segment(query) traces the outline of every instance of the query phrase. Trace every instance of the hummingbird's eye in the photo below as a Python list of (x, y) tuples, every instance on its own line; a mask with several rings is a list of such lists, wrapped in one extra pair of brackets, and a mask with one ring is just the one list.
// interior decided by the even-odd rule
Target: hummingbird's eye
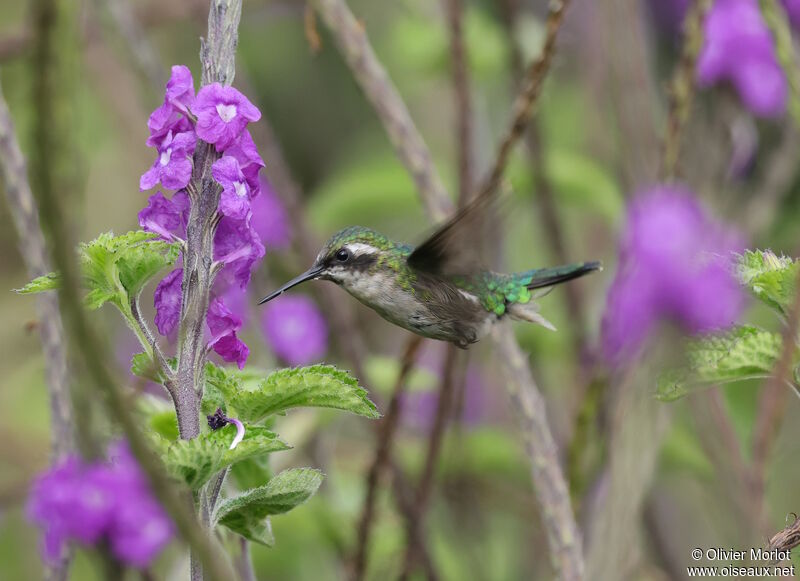
[(346, 262), (350, 257), (350, 253), (346, 248), (342, 248), (336, 252), (335, 257), (339, 262)]

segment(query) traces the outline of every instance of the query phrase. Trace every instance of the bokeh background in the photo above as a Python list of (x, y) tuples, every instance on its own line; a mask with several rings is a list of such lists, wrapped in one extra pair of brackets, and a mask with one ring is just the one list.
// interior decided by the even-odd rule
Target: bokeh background
[[(623, 385), (615, 385), (599, 353), (600, 327), (628, 201), (656, 181), (668, 108), (667, 84), (681, 54), (680, 20), (686, 3), (676, 0), (575, 0), (570, 7), (530, 135), (515, 153), (506, 176), (512, 192), (497, 268), (512, 270), (555, 264), (563, 255), (571, 261), (602, 259), (607, 269), (542, 298), (543, 312), (560, 331), (520, 324), (514, 326), (542, 390), (570, 484), (577, 517), (585, 531), (589, 563), (623, 578), (652, 579), (682, 578), (691, 547), (760, 547), (800, 506), (800, 431), (793, 421), (800, 413), (795, 397), (784, 398), (766, 471), (765, 522), (754, 522), (752, 491), (740, 477), (747, 473), (762, 381), (748, 381), (696, 393), (672, 404), (652, 399), (660, 367), (680, 357), (681, 344), (670, 330), (656, 340)], [(363, 358), (362, 384), (386, 404), (408, 336), (335, 288), (335, 308), (353, 313), (357, 325), (347, 339), (337, 334), (330, 307), (311, 284), (291, 292), (313, 300), (325, 324), (304, 312), (272, 332), (287, 337), (309, 331), (319, 345), (313, 354), (281, 352), (270, 343), (268, 312), (255, 306), (256, 299), (308, 266), (306, 249), (345, 225), (360, 224), (413, 244), (430, 231), (413, 185), (321, 22), (310, 26), (304, 2), (246, 0), (240, 31), (236, 84), (262, 110), (297, 188), (269, 192), (277, 235), (254, 279), (245, 336), (251, 348), (251, 361), (265, 368), (321, 360), (350, 368), (345, 343), (356, 346)], [(151, 165), (153, 152), (145, 147), (147, 115), (162, 101), (161, 89), (172, 64), (186, 64), (199, 79), (198, 40), (206, 28), (207, 3), (200, 0), (64, 2), (75, 18), (74, 71), (75, 108), (67, 112), (77, 145), (76, 170), (82, 187), (70, 204), (79, 239), (88, 240), (102, 232), (134, 229), (147, 196), (138, 189), (139, 176)], [(447, 433), (425, 526), (429, 549), (441, 578), (488, 580), (550, 578), (547, 546), (523, 448), (490, 346), (470, 348), (456, 416)], [(682, 143), (680, 177), (713, 216), (738, 228), (753, 246), (794, 254), (800, 205), (797, 165), (800, 137), (789, 113), (753, 114), (733, 86), (723, 82), (698, 90)], [(323, 411), (302, 411), (280, 418), (277, 429), (295, 449), (271, 457), (275, 467), (314, 465), (328, 475), (319, 493), (306, 506), (273, 520), (276, 547), (252, 549), (257, 573), (263, 579), (343, 579), (375, 443), (367, 420)], [(40, 578), (37, 531), (26, 522), (23, 509), (29, 480), (48, 464), (48, 407), (33, 299), (0, 292), (0, 579)], [(448, 29), (443, 3), (418, 0), (383, 2), (352, 0), (350, 5), (405, 100), (451, 191), (457, 190), (457, 134)], [(544, 37), (545, 1), (464, 0), (465, 30), (473, 108), (475, 177), (484, 176), (509, 116), (519, 63), (536, 57)], [(30, 142), (35, 35), (29, 2), (0, 0), (0, 78), (24, 147)], [(412, 483), (422, 469), (444, 358), (443, 346), (426, 341), (405, 399), (401, 428), (394, 445), (396, 461)], [(388, 478), (381, 487), (367, 578), (394, 577), (403, 558), (405, 529)], [(0, 204), (0, 288), (17, 289), (27, 281), (8, 210)], [(100, 312), (107, 339), (114, 344), (122, 378), (134, 343), (112, 313)], [(95, 555), (79, 553), (73, 579), (99, 579)], [(173, 578), (179, 551), (173, 548), (159, 560), (154, 575)], [(744, 318), (774, 326), (768, 314), (754, 307)], [(263, 130), (253, 130), (272, 175)], [(124, 29), (129, 16), (142, 28), (140, 37)], [(298, 230), (297, 214), (309, 231)], [(554, 230), (564, 245), (554, 246)]]

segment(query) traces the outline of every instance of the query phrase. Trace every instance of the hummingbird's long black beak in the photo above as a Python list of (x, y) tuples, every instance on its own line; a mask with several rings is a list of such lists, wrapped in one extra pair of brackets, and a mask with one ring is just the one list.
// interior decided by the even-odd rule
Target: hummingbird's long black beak
[(277, 297), (286, 291), (306, 281), (315, 279), (323, 272), (323, 267), (317, 266), (316, 265), (294, 278), (275, 291), (259, 301), (259, 305), (263, 304)]

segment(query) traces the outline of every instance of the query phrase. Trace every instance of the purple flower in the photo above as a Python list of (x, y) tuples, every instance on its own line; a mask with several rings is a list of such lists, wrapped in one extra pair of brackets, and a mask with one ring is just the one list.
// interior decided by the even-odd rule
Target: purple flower
[(166, 188), (176, 190), (184, 188), (189, 182), (192, 172), (192, 157), (196, 143), (196, 137), (193, 132), (184, 132), (173, 135), (171, 130), (158, 147), (159, 155), (150, 169), (141, 176), (140, 183), (140, 191), (150, 189), (160, 182)]
[(265, 165), (248, 130), (244, 130), (236, 142), (226, 149), (225, 154), (234, 157), (238, 162), (252, 192), (251, 196), (257, 196), (260, 190), (259, 172)]
[(242, 319), (235, 315), (218, 297), (210, 302), (206, 320), (212, 336), (209, 346), (226, 361), (238, 363), (239, 369), (243, 368), (249, 354), (249, 348), (237, 337), (236, 333), (242, 326)]
[(276, 249), (282, 249), (288, 247), (291, 239), (291, 233), (287, 211), (268, 181), (262, 177), (261, 194), (251, 200), (251, 208), (252, 214), (251, 223), (264, 245)]
[(165, 336), (170, 335), (176, 328), (180, 317), (180, 313), (182, 302), (182, 286), (183, 268), (177, 268), (169, 273), (160, 281), (155, 290), (154, 295), (154, 305), (156, 310), (155, 323), (159, 333)]
[(185, 132), (190, 132), (194, 129), (192, 123), (178, 111), (169, 102), (165, 102), (153, 111), (148, 120), (148, 127), (150, 132), (150, 136), (145, 143), (149, 147), (157, 147), (171, 131), (174, 134)]
[(249, 282), (252, 270), (265, 254), (265, 249), (249, 220), (238, 220), (225, 216), (221, 219), (215, 235), (214, 244), (214, 259), (223, 262), (225, 266), (219, 276), (229, 283), (234, 283), (245, 289)]
[(737, 90), (743, 102), (754, 114), (765, 117), (780, 116), (785, 110), (788, 91), (786, 80), (777, 59), (773, 39), (760, 13), (756, 0), (715, 0), (705, 22), (705, 42), (697, 63), (697, 79), (702, 86), (709, 86), (724, 80), (730, 81)]
[(262, 314), (262, 330), (273, 351), (282, 359), (292, 365), (302, 365), (310, 363), (323, 357), (327, 350), (327, 326), (323, 317), (313, 301), (302, 295), (285, 295), (268, 303)]
[(170, 520), (152, 496), (147, 481), (125, 445), (114, 447), (122, 457), (119, 461), (108, 463), (103, 461), (87, 464), (75, 457), (68, 458), (62, 463), (39, 476), (33, 484), (27, 507), (28, 517), (44, 530), (43, 554), (46, 560), (53, 562), (62, 555), (66, 544), (73, 541), (90, 546), (105, 538), (109, 540), (113, 553), (124, 562), (135, 567), (147, 567), (173, 536), (174, 528)]
[(173, 65), (171, 71), (171, 76), (166, 85), (165, 103), (169, 104), (176, 110), (186, 115), (195, 99), (193, 79), (191, 72), (185, 65)]
[(219, 203), (219, 209), (224, 215), (240, 220), (246, 218), (250, 211), (250, 200), (251, 190), (243, 174), (238, 162), (234, 157), (225, 155), (214, 163), (212, 167), (212, 176), (223, 188)]
[(700, 333), (731, 326), (744, 307), (744, 296), (733, 274), (729, 260), (732, 254), (743, 249), (742, 241), (736, 233), (712, 219), (687, 190), (672, 186), (659, 186), (637, 197), (629, 207), (627, 221), (621, 242), (619, 267), (609, 292), (602, 327), (604, 347), (607, 356), (614, 362), (632, 355), (654, 329), (658, 322), (665, 319), (673, 320), (690, 333)]
[(216, 146), (217, 151), (222, 152), (234, 143), (245, 129), (247, 123), (259, 120), (261, 116), (260, 112), (246, 97), (233, 87), (226, 87), (216, 82), (201, 88), (191, 108), (192, 113), (197, 117), (196, 131), (199, 138)]
[(175, 193), (171, 199), (166, 198), (159, 190), (148, 198), (148, 205), (138, 213), (139, 225), (146, 231), (157, 233), (163, 238), (169, 241), (173, 240), (176, 236), (181, 237), (185, 235), (190, 203), (187, 195), (182, 191)]

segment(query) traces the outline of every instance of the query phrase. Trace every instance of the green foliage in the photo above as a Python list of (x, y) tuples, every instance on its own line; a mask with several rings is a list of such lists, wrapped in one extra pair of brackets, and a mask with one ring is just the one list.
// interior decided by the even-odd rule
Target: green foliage
[(135, 354), (132, 358), (130, 371), (134, 376), (149, 380), (158, 383), (163, 383), (163, 377), (151, 355), (143, 352)]
[(738, 273), (740, 280), (750, 291), (757, 298), (786, 317), (796, 293), (796, 285), (799, 262), (783, 256), (779, 257), (771, 251), (752, 251), (748, 250), (740, 258), (738, 264)]
[(179, 437), (179, 433), (177, 417), (173, 409), (164, 409), (151, 412), (148, 419), (149, 426), (158, 435), (170, 441), (176, 441)]
[(730, 331), (720, 334), (712, 335), (690, 341), (687, 347), (688, 369), (669, 373), (659, 379), (656, 397), (663, 401), (671, 401), (684, 396), (694, 388), (714, 383), (722, 383), (752, 378), (768, 376), (780, 355), (782, 343), (781, 335), (749, 326), (738, 326)]
[(198, 489), (221, 470), (243, 460), (277, 451), (290, 449), (274, 432), (259, 426), (247, 426), (244, 438), (233, 450), (229, 449), (236, 432), (235, 426), (229, 425), (216, 431), (204, 433), (192, 440), (167, 441), (162, 439), (157, 441), (162, 453), (162, 459), (170, 474), (182, 481), (194, 490)]
[[(88, 291), (85, 301), (89, 308), (97, 309), (107, 302), (112, 302), (120, 308), (124, 314), (128, 313), (131, 299), (137, 296), (146, 283), (162, 269), (174, 263), (179, 253), (178, 245), (157, 239), (157, 235), (142, 231), (133, 231), (116, 237), (110, 232), (102, 234), (93, 241), (79, 245), (79, 254), (85, 281)], [(51, 273), (32, 281), (16, 292), (23, 294), (35, 293), (56, 289), (61, 279), (57, 273)]]
[(248, 490), (239, 496), (228, 499), (221, 503), (214, 516), (215, 521), (252, 541), (267, 545), (274, 544), (268, 517), (286, 512), (307, 501), (318, 489), (324, 476), (320, 471), (308, 468), (286, 470), (276, 475), (264, 486)]
[(14, 291), (20, 294), (32, 294), (59, 289), (61, 282), (59, 273), (50, 273), (34, 279), (21, 288)]
[(378, 418), (379, 414), (375, 405), (369, 399), (366, 392), (349, 373), (327, 365), (316, 365), (307, 367), (291, 369), (282, 369), (272, 373), (253, 390), (235, 389), (236, 383), (230, 380), (218, 381), (220, 391), (224, 394), (227, 404), (235, 409), (238, 416), (243, 421), (256, 422), (268, 416), (296, 407), (326, 407), (347, 411), (370, 418)]

